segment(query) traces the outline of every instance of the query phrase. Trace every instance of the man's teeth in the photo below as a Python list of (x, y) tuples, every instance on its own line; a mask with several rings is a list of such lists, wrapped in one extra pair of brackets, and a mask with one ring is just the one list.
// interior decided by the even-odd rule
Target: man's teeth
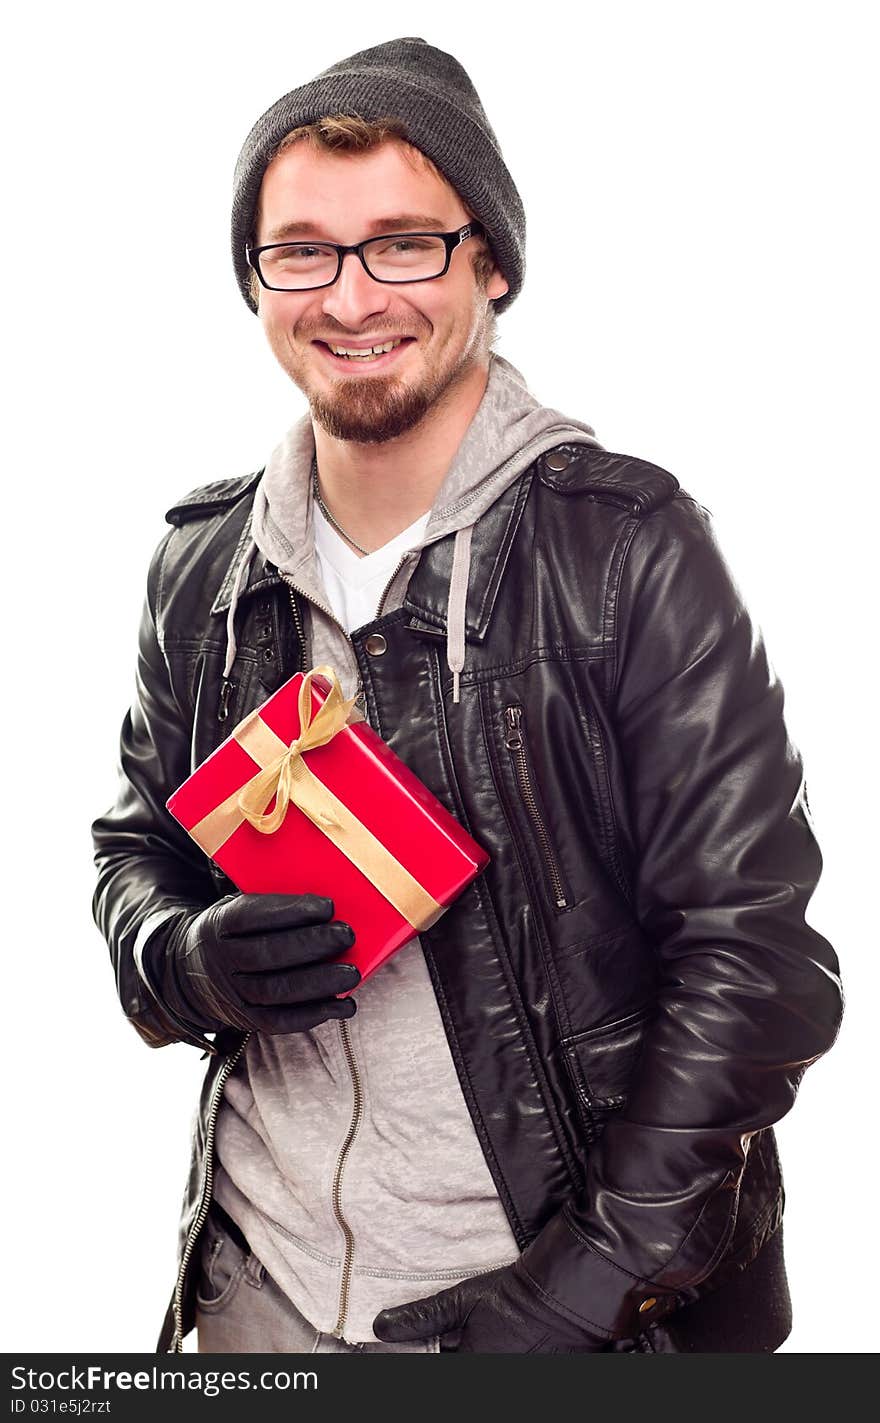
[(376, 356), (390, 351), (401, 344), (400, 339), (370, 348), (357, 350), (328, 344), (330, 349), (335, 355), (364, 360), (372, 359)]

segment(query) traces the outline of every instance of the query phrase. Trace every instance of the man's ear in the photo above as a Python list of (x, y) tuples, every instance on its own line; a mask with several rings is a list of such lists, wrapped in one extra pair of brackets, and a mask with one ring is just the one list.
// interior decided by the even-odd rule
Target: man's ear
[(491, 299), (496, 299), (506, 294), (509, 290), (509, 284), (497, 267), (495, 267), (486, 288), (486, 294)]

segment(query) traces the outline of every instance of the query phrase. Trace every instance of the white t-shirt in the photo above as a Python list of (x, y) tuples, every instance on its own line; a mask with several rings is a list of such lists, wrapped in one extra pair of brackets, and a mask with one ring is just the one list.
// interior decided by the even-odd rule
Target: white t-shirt
[(382, 547), (364, 556), (357, 554), (334, 529), (315, 502), (313, 506), (315, 548), (319, 569), (332, 611), (348, 633), (374, 620), (382, 594), (404, 554), (421, 543), (427, 526), (430, 510)]

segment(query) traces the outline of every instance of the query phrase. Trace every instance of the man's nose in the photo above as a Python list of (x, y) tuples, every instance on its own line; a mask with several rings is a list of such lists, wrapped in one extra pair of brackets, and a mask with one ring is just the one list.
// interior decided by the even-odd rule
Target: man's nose
[(373, 281), (354, 252), (344, 256), (339, 277), (334, 285), (326, 289), (323, 302), (323, 311), (348, 327), (362, 326), (366, 319), (376, 313), (387, 309), (391, 294), (391, 286)]

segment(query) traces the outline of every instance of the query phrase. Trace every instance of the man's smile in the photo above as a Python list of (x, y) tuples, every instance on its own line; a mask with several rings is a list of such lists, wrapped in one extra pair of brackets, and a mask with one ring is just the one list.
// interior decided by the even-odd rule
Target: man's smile
[(396, 337), (385, 341), (367, 342), (350, 340), (346, 342), (326, 342), (320, 340), (313, 342), (327, 362), (333, 367), (339, 370), (345, 367), (348, 374), (356, 368), (367, 367), (371, 369), (384, 369), (400, 360), (407, 347), (414, 343), (415, 337)]

